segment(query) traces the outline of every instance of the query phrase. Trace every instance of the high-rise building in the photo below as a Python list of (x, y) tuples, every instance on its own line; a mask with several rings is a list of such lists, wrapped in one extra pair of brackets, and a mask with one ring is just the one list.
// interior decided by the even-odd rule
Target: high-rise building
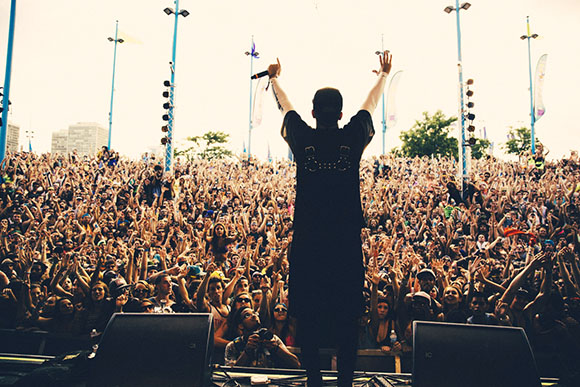
[(51, 142), (51, 153), (58, 154), (67, 154), (68, 150), (67, 151), (68, 139), (68, 129), (63, 129), (57, 132), (53, 132)]
[(19, 145), (20, 127), (8, 121), (7, 127), (6, 150), (12, 152), (17, 152)]
[(51, 152), (68, 154), (76, 150), (79, 155), (95, 155), (101, 147), (107, 145), (108, 141), (108, 130), (97, 123), (80, 122), (69, 126), (70, 128), (53, 133), (52, 140), (52, 145)]

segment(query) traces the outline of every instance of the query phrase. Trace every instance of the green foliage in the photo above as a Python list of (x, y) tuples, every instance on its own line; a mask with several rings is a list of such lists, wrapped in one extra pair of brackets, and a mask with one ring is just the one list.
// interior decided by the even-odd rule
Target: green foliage
[(417, 120), (414, 125), (410, 130), (402, 132), (400, 138), (403, 143), (400, 151), (403, 155), (408, 157), (423, 156), (445, 156), (458, 158), (458, 139), (449, 136), (450, 125), (458, 119), (455, 117), (446, 118), (440, 110), (430, 117), (427, 112), (423, 112), (423, 120)]
[[(502, 147), (508, 154), (512, 154), (519, 155), (521, 152), (529, 150), (531, 147), (531, 129), (524, 127), (516, 128), (510, 127), (508, 134), (509, 140), (505, 142), (504, 146)], [(539, 142), (538, 138), (536, 136), (536, 142)]]
[(472, 158), (476, 159), (480, 159), (487, 154), (486, 153), (486, 152), (489, 148), (491, 144), (490, 140), (476, 138), (476, 142), (475, 144), (471, 146), (471, 154)]
[(201, 136), (191, 136), (186, 139), (193, 144), (187, 148), (182, 150), (175, 149), (174, 154), (176, 156), (184, 156), (188, 161), (192, 161), (193, 159), (198, 158), (209, 160), (218, 159), (222, 159), (233, 155), (232, 151), (226, 148), (225, 145), (228, 142), (229, 134), (219, 131), (209, 131)]

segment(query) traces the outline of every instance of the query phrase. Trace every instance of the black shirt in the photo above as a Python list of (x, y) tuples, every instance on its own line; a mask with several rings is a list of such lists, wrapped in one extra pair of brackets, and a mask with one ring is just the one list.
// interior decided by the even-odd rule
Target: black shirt
[(282, 130), (282, 135), (293, 152), (297, 166), (294, 224), (295, 234), (304, 231), (312, 231), (313, 224), (322, 227), (329, 227), (333, 230), (346, 228), (358, 233), (364, 224), (360, 198), (359, 164), (363, 151), (370, 142), (374, 134), (374, 130), (370, 113), (361, 109), (344, 128), (322, 129), (314, 129), (307, 125), (295, 111), (291, 111), (286, 114)]
[(333, 318), (339, 310), (342, 315), (359, 315), (365, 304), (362, 295), (364, 275), (360, 233), (364, 223), (360, 197), (359, 165), (362, 153), (375, 134), (370, 113), (363, 110), (357, 113), (344, 128), (313, 129), (306, 124), (295, 111), (288, 112), (283, 120), (282, 135), (294, 154), (297, 167), (293, 241), (290, 249), (289, 312), (297, 317), (319, 315), (319, 321)]

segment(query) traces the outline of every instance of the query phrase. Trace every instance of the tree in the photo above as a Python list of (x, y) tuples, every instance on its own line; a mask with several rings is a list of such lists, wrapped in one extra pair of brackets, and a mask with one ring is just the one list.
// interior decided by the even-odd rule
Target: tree
[[(516, 128), (510, 127), (508, 134), (508, 139), (502, 148), (509, 154), (519, 155), (521, 152), (531, 150), (531, 130), (524, 126), (525, 127)], [(538, 138), (536, 136), (536, 142), (539, 142)]]
[(402, 132), (400, 138), (403, 143), (401, 147), (401, 151), (403, 155), (408, 157), (423, 156), (452, 156), (457, 159), (458, 157), (458, 139), (449, 136), (450, 125), (458, 119), (455, 117), (445, 117), (443, 113), (439, 110), (433, 116), (429, 116), (428, 112), (423, 112), (423, 120), (417, 120), (414, 125), (410, 130)]
[(490, 147), (491, 143), (489, 140), (476, 138), (476, 142), (475, 144), (471, 146), (471, 154), (472, 158), (477, 159), (481, 159), (485, 154), (487, 150)]
[(232, 151), (226, 148), (224, 144), (228, 143), (229, 134), (219, 131), (209, 131), (201, 136), (195, 136), (187, 137), (186, 140), (193, 143), (190, 147), (182, 150), (175, 149), (174, 156), (184, 156), (189, 161), (191, 161), (197, 157), (208, 160), (225, 158), (233, 155)]

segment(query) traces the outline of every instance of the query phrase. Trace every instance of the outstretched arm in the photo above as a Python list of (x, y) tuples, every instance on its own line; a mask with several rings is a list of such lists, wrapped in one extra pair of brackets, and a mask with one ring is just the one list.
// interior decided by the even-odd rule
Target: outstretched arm
[(367, 98), (363, 104), (360, 110), (366, 110), (372, 115), (378, 104), (380, 98), (383, 93), (387, 77), (391, 69), (392, 65), (392, 55), (389, 54), (389, 51), (384, 51), (382, 55), (379, 55), (380, 65), (379, 70), (373, 70), (374, 73), (378, 75), (378, 79), (376, 83), (371, 90)]
[(268, 69), (268, 73), (272, 87), (273, 94), (280, 110), (283, 116), (288, 112), (294, 109), (287, 96), (281, 88), (277, 79), (281, 72), (281, 65), (278, 58), (277, 63), (269, 65)]

